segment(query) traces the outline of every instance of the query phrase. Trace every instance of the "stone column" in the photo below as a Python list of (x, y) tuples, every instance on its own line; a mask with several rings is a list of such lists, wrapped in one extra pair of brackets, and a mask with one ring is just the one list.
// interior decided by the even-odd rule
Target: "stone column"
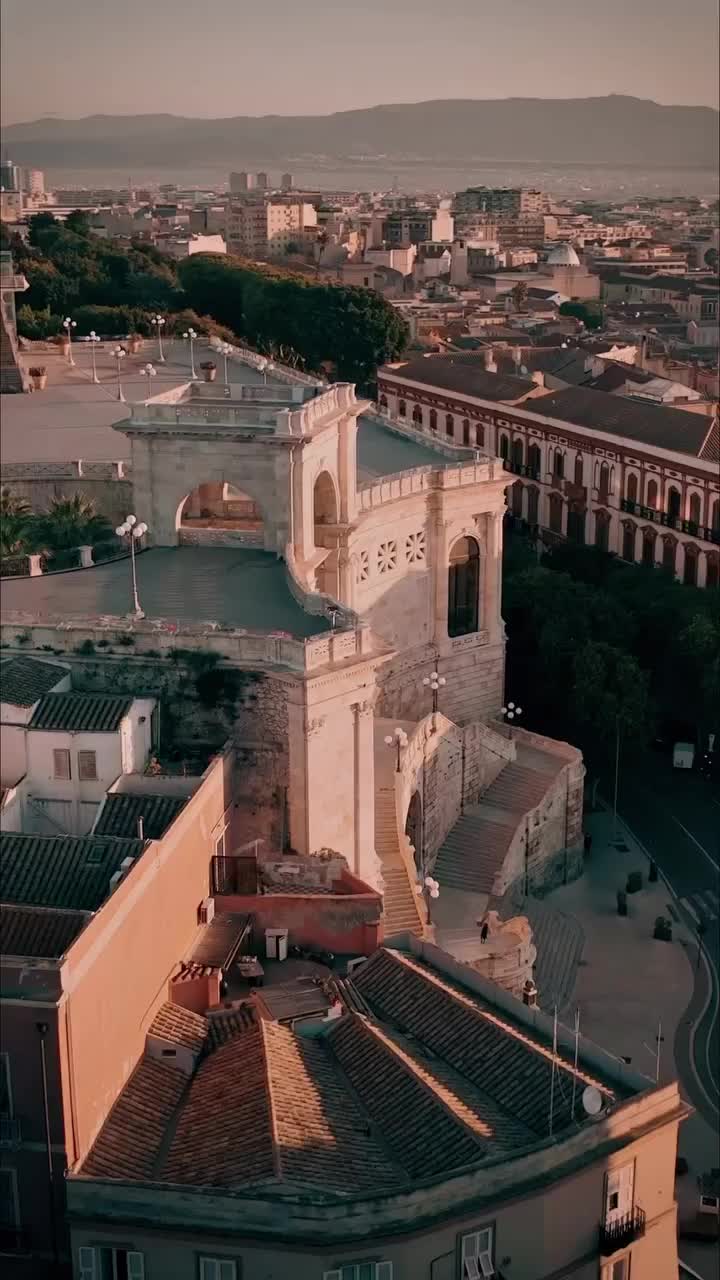
[(374, 802), (374, 722), (373, 701), (369, 699), (351, 705), (354, 716), (354, 772), (355, 776), (354, 795), (354, 849), (353, 872), (370, 884), (377, 884), (378, 860), (375, 853)]
[(92, 567), (94, 563), (93, 554), (93, 549), (91, 545), (83, 545), (78, 548), (80, 557), (80, 567)]
[(480, 628), (488, 631), (490, 644), (496, 642), (501, 638), (502, 549), (503, 541), (503, 516), (501, 512), (487, 514), (485, 520), (483, 569), (484, 573), (484, 582), (481, 588), (481, 609)]

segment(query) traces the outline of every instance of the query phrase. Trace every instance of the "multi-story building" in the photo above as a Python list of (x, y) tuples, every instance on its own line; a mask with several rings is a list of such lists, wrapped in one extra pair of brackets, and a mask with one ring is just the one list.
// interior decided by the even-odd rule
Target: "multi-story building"
[(44, 173), (42, 170), (31, 168), (23, 168), (21, 171), (21, 182), (22, 190), (28, 195), (35, 198), (45, 195), (45, 184)]
[(0, 160), (0, 189), (7, 192), (16, 192), (21, 190), (20, 175), (20, 168), (8, 159)]
[(549, 537), (592, 543), (629, 561), (661, 566), (686, 583), (717, 587), (720, 579), (720, 479), (718, 467), (720, 425), (716, 416), (670, 408), (579, 386), (547, 393), (535, 383), (488, 373), (476, 356), (437, 356), (381, 370), (378, 379), (380, 406), (390, 417), (411, 423), (415, 428), (486, 449), (502, 457), (509, 472), (516, 476), (509, 494), (511, 512)]
[(389, 214), (378, 215), (372, 219), (368, 236), (368, 247), (377, 247), (383, 243), (392, 248), (411, 244), (418, 245), (427, 241), (451, 242), (453, 237), (454, 220), (449, 209), (441, 206), (433, 210), (416, 209), (395, 211)]
[(304, 247), (317, 225), (317, 215), (313, 206), (304, 202), (290, 199), (279, 200), (230, 202), (227, 209), (226, 228), (226, 240), (229, 253), (258, 259), (284, 256), (293, 244)]
[(230, 172), (229, 185), (231, 194), (242, 194), (248, 192), (256, 187), (256, 178), (255, 174), (243, 171), (239, 172)]
[(455, 193), (454, 208), (457, 215), (478, 212), (493, 215), (516, 215), (521, 213), (532, 214), (541, 214), (549, 210), (549, 197), (540, 190), (521, 188), (498, 188), (479, 186)]

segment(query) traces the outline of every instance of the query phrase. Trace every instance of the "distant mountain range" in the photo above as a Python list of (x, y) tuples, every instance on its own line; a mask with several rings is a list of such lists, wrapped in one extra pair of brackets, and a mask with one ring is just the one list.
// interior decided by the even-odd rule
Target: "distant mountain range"
[(229, 168), (276, 166), (325, 159), (349, 161), (371, 158), (389, 161), (466, 160), (650, 167), (717, 167), (719, 146), (718, 112), (708, 107), (666, 106), (632, 97), (616, 96), (563, 100), (511, 98), (499, 101), (445, 100), (371, 107), (323, 116), (274, 116), (201, 119), (164, 115), (111, 116), (95, 115), (75, 120), (49, 118), (8, 126), (3, 132), (3, 152), (16, 163), (44, 168), (176, 167), (219, 165)]

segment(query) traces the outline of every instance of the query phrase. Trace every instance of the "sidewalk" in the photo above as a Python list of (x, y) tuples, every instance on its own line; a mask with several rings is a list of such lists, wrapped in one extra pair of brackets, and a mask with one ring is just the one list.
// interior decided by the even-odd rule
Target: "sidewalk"
[[(693, 995), (694, 971), (684, 944), (693, 941), (687, 929), (673, 920), (673, 942), (660, 942), (651, 937), (656, 916), (670, 916), (671, 895), (662, 880), (649, 884), (647, 858), (621, 823), (618, 830), (628, 849), (620, 851), (612, 846), (612, 816), (604, 811), (588, 815), (584, 828), (594, 836), (584, 875), (571, 884), (557, 888), (544, 899), (529, 901), (528, 910), (538, 947), (537, 979), (541, 1006), (550, 1011), (556, 1003), (561, 1020), (572, 1027), (576, 1007), (580, 1013), (580, 1033), (631, 1063), (633, 1068), (655, 1081), (658, 1028), (660, 1032), (659, 1080), (665, 1083), (678, 1075), (673, 1050), (676, 1033), (683, 1020)], [(675, 1183), (681, 1218), (694, 1214), (697, 1198), (697, 1175), (719, 1162), (717, 1134), (698, 1112), (681, 1126), (678, 1152), (687, 1159), (690, 1171)], [(705, 1280), (718, 1275), (718, 1247), (680, 1241), (680, 1254)], [(642, 871), (643, 890), (627, 897), (628, 917), (617, 916), (616, 892), (625, 888), (628, 872)]]

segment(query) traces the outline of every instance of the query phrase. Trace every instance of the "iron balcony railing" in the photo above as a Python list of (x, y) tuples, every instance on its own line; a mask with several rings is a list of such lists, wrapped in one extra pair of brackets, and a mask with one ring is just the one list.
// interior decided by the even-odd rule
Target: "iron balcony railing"
[(619, 1250), (627, 1247), (637, 1240), (645, 1235), (646, 1214), (641, 1208), (636, 1206), (632, 1211), (612, 1221), (601, 1224), (599, 1231), (600, 1241), (600, 1252), (602, 1256), (608, 1256)]
[(692, 521), (684, 520), (665, 511), (661, 511), (648, 507), (629, 499), (622, 499), (620, 505), (622, 511), (628, 514), (633, 514), (657, 524), (720, 546), (720, 528), (713, 528), (700, 525)]
[(503, 464), (505, 469), (516, 475), (537, 481), (541, 478), (539, 469), (512, 460), (504, 459)]

